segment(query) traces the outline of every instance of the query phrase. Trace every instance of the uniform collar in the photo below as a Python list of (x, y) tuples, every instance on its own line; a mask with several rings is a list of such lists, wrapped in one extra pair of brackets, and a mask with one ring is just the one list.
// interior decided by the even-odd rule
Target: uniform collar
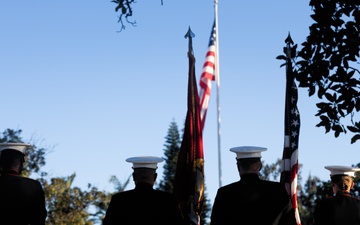
[(14, 170), (10, 169), (6, 170), (1, 174), (4, 175), (19, 176), (18, 172)]
[(351, 194), (349, 192), (345, 191), (338, 191), (336, 194), (336, 196), (351, 196)]
[(135, 188), (137, 190), (146, 190), (153, 189), (153, 186), (151, 184), (145, 183), (138, 183)]
[(242, 174), (241, 176), (241, 180), (258, 180), (260, 179), (258, 175), (259, 174), (253, 173), (248, 173), (246, 174)]

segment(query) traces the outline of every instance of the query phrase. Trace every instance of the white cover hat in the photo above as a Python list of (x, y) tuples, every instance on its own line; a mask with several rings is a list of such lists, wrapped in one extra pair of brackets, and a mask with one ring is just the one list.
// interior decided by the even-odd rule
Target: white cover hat
[(360, 168), (356, 168), (347, 166), (332, 165), (330, 166), (325, 166), (324, 168), (330, 171), (330, 176), (335, 175), (345, 175), (353, 177), (355, 177), (355, 172), (360, 171)]
[(162, 158), (154, 156), (140, 156), (136, 157), (132, 157), (125, 160), (128, 162), (133, 163), (133, 169), (138, 168), (144, 168), (157, 169), (157, 163), (163, 162), (164, 161)]
[(0, 143), (0, 154), (2, 150), (4, 150), (8, 149), (20, 151), (21, 153), (25, 154), (25, 150), (30, 146), (30, 144), (22, 143)]
[(236, 158), (238, 159), (247, 158), (261, 158), (261, 152), (268, 150), (266, 149), (268, 148), (253, 146), (241, 146), (237, 147), (234, 147), (229, 150), (237, 154)]

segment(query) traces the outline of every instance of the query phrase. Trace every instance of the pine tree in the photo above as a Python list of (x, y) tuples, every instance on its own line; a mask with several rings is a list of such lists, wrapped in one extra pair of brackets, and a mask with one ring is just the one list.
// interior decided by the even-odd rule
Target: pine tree
[(178, 127), (175, 121), (173, 120), (170, 124), (166, 138), (165, 136), (166, 141), (164, 145), (165, 149), (164, 148), (165, 162), (163, 168), (163, 178), (160, 182), (158, 189), (169, 192), (173, 192), (173, 186), (176, 168), (177, 159), (180, 148), (181, 142)]

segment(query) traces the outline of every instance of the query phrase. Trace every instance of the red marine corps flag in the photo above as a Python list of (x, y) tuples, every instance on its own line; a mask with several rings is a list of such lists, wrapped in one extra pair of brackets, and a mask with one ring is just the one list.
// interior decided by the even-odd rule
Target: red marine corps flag
[(195, 74), (195, 58), (193, 54), (192, 43), (192, 39), (194, 36), (190, 28), (184, 38), (189, 38), (189, 49), (188, 51), (189, 65), (187, 103), (188, 107), (187, 112), (184, 131), (183, 138), (178, 156), (174, 184), (174, 193), (184, 216), (188, 224), (200, 224), (200, 219), (204, 198), (204, 166), (203, 147), (202, 132), (200, 116), (200, 107)]
[(296, 48), (292, 49), (289, 45), (294, 43), (293, 42), (289, 34), (285, 41), (287, 45), (284, 49), (286, 56), (279, 57), (278, 59), (286, 59), (286, 86), (285, 109), (285, 121), (284, 132), (285, 130), (284, 145), (280, 182), (284, 184), (289, 195), (295, 212), (296, 221), (298, 225), (302, 224), (301, 223), (297, 203), (297, 184), (298, 162), (298, 145), (300, 126), (300, 115), (297, 106), (298, 94), (297, 87), (295, 83), (295, 78), (293, 72), (292, 65), (291, 61), (295, 53)]

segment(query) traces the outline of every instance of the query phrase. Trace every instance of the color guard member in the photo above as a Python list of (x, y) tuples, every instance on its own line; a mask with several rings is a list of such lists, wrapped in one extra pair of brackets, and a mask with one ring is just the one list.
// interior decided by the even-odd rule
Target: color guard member
[(0, 185), (0, 224), (13, 225), (44, 225), (47, 214), (45, 206), (45, 196), (41, 185), (38, 181), (28, 178), (20, 176), (23, 168), (25, 154), (25, 150), (31, 145), (22, 143), (2, 143), (0, 146), (0, 164), (1, 168)]
[(211, 225), (247, 224), (276, 225), (296, 225), (295, 212), (293, 208), (289, 197), (284, 186), (278, 182), (266, 181), (259, 178), (259, 172), (262, 167), (261, 156), (261, 152), (266, 151), (266, 148), (253, 146), (242, 146), (229, 149), (236, 154), (237, 167), (241, 179), (238, 181), (219, 188), (214, 201), (211, 217)]
[(179, 208), (172, 193), (170, 193), (153, 189), (157, 176), (156, 170), (157, 168), (157, 163), (163, 162), (162, 158), (151, 156), (143, 156), (139, 157), (133, 157), (126, 160), (128, 162), (133, 163), (133, 179), (136, 187), (132, 190), (121, 192), (113, 195), (106, 213), (103, 223), (103, 225), (113, 225), (117, 224), (136, 225), (178, 225), (183, 224), (183, 219)]
[(354, 197), (350, 194), (350, 190), (354, 187), (354, 182), (355, 172), (360, 171), (360, 168), (355, 168), (347, 166), (339, 166), (335, 165), (333, 166), (326, 166), (324, 167), (330, 171), (331, 184), (334, 195), (318, 202), (315, 208), (314, 213), (314, 225), (360, 225), (360, 199)]

